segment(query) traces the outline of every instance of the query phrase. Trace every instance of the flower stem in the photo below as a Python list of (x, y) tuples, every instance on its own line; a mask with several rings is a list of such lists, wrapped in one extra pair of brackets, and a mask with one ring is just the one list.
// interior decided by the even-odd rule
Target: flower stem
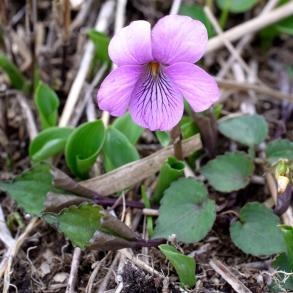
[(171, 131), (171, 137), (173, 142), (174, 150), (175, 157), (179, 160), (182, 160), (183, 158), (182, 144), (181, 133), (180, 124), (177, 124)]
[(193, 119), (196, 123), (199, 129), (204, 149), (205, 149), (209, 157), (212, 158), (216, 157), (217, 153), (218, 132), (216, 120), (213, 113), (214, 112), (208, 111), (204, 114), (194, 113), (193, 111), (192, 116)]
[(160, 238), (158, 239), (153, 239), (147, 240), (143, 239), (139, 239), (134, 242), (133, 248), (150, 247), (156, 247), (167, 242), (166, 239)]

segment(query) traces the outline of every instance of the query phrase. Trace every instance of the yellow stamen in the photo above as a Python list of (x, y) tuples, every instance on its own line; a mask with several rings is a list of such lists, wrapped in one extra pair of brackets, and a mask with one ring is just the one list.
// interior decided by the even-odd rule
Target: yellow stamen
[(152, 75), (155, 76), (156, 76), (159, 70), (159, 63), (157, 62), (152, 62), (150, 63), (151, 71)]

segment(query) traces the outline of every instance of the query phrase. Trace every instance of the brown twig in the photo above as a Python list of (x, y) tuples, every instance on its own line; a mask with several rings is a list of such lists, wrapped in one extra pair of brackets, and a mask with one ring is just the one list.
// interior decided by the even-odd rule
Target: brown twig
[(218, 134), (217, 123), (215, 118), (213, 112), (209, 110), (206, 115), (195, 113), (193, 111), (192, 116), (193, 120), (195, 121), (199, 129), (200, 134), (203, 145), (203, 147), (206, 151), (209, 157), (212, 158), (216, 157), (217, 153)]
[(75, 293), (75, 287), (77, 279), (78, 270), (80, 261), (81, 254), (81, 250), (79, 247), (75, 247), (72, 259), (71, 268), (67, 286), (66, 291), (66, 293)]
[(216, 79), (218, 84), (220, 88), (225, 89), (229, 89), (241, 91), (249, 91), (251, 90), (257, 93), (265, 95), (279, 99), (293, 102), (293, 96), (291, 95), (287, 95), (279, 91), (272, 89), (267, 86), (262, 86), (248, 83), (244, 83), (230, 80), (225, 80), (217, 78)]
[(71, 18), (70, 9), (70, 1), (68, 0), (63, 0), (63, 37), (62, 56), (62, 67), (61, 76), (63, 81), (67, 80), (66, 79), (66, 71), (67, 55), (67, 51), (69, 39), (70, 29)]
[[(169, 146), (149, 156), (142, 159), (125, 165), (112, 171), (100, 176), (84, 181), (80, 182), (81, 185), (89, 189), (95, 190), (98, 194), (102, 196), (106, 196), (128, 188), (151, 176), (160, 170), (161, 164), (170, 156), (174, 155), (174, 151), (173, 146)], [(182, 141), (182, 149), (183, 157), (187, 157), (197, 150), (201, 149), (202, 146), (199, 134), (191, 137)]]
[(247, 288), (232, 272), (225, 264), (216, 259), (212, 259), (209, 263), (212, 268), (232, 287), (236, 292), (241, 293), (252, 293), (252, 291)]

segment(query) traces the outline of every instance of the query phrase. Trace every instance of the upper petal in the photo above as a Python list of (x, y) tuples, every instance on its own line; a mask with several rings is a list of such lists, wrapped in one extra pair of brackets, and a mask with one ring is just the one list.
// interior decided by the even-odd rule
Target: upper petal
[(110, 73), (105, 79), (102, 83), (98, 91), (97, 96), (97, 100), (99, 108), (106, 111), (110, 112), (111, 115), (116, 116), (120, 116), (124, 114), (129, 106), (131, 95), (135, 85), (143, 71), (143, 66), (137, 65), (125, 65), (117, 68)]
[(201, 112), (207, 109), (214, 103), (219, 100), (220, 94), (219, 89), (215, 79), (202, 69), (199, 67), (193, 64), (183, 62), (177, 63), (170, 66), (165, 69), (165, 73), (171, 78), (183, 95), (195, 112)]
[(143, 64), (147, 63), (153, 59), (152, 55), (151, 42), (151, 31), (150, 24), (146, 21), (133, 21), (127, 26), (121, 29), (111, 40), (109, 46), (109, 55), (112, 61), (118, 66), (123, 65), (134, 65)]
[(153, 76), (151, 72), (149, 71), (141, 76), (132, 94), (130, 105), (130, 112), (133, 119), (137, 124), (145, 128), (147, 128), (153, 131), (158, 130), (164, 131), (173, 128), (180, 120), (183, 114), (183, 98), (174, 83), (165, 75), (163, 71), (160, 71), (157, 76)]
[(154, 27), (152, 31), (152, 47), (153, 57), (158, 61), (166, 65), (170, 65), (179, 62), (188, 62), (193, 63), (199, 60), (203, 55), (206, 49), (208, 40), (208, 36), (206, 28), (202, 23), (187, 16), (169, 15), (160, 19)]

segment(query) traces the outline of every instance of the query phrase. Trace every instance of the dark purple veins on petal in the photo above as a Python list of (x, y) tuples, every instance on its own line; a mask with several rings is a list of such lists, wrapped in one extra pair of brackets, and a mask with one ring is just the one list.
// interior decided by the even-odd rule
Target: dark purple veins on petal
[(178, 95), (177, 91), (173, 88), (172, 83), (168, 77), (164, 74), (162, 70), (159, 70), (157, 75), (152, 74), (151, 70), (148, 70), (142, 77), (136, 86), (135, 96), (132, 98), (136, 98), (136, 107), (139, 115), (143, 116), (148, 115), (152, 115), (152, 119), (156, 119), (153, 114), (158, 114), (160, 117), (163, 113), (168, 117), (173, 114), (171, 113), (176, 110), (176, 100)]

